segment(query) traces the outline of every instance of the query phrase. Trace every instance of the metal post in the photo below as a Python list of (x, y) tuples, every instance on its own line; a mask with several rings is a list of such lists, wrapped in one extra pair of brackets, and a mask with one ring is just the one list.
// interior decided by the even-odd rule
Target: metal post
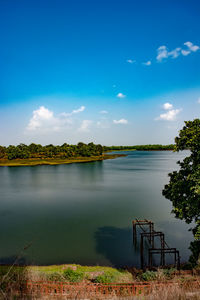
[(141, 269), (144, 269), (144, 259), (143, 254), (144, 256), (143, 249), (143, 235), (141, 235), (140, 250), (140, 255), (141, 265)]
[(133, 243), (135, 246), (136, 247), (137, 242), (137, 238), (136, 225), (137, 224), (133, 223)]

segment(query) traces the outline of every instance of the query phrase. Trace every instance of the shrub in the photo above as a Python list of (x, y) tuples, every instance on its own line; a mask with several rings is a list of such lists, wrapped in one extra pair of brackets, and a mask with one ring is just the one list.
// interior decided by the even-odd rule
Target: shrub
[(75, 271), (69, 268), (64, 271), (64, 276), (68, 281), (73, 282), (78, 282), (82, 281), (84, 277), (84, 273), (81, 271)]
[(151, 271), (146, 271), (146, 272), (141, 275), (143, 276), (141, 276), (144, 281), (148, 281), (155, 280), (157, 276), (157, 274), (155, 272)]
[(64, 278), (63, 278), (62, 274), (58, 273), (59, 272), (55, 272), (47, 275), (47, 279), (51, 281), (63, 281)]
[(175, 273), (176, 269), (174, 268), (170, 268), (172, 269), (164, 269), (163, 272), (164, 276), (168, 279), (172, 279)]
[(109, 283), (113, 282), (116, 278), (118, 274), (113, 272), (108, 271), (103, 274), (98, 276), (94, 279), (95, 284), (96, 283)]

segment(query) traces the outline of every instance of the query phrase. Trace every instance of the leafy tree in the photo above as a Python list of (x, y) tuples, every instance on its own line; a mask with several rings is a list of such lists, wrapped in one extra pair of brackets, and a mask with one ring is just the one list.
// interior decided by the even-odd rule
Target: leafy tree
[(0, 158), (5, 158), (6, 154), (6, 147), (0, 146)]
[(38, 158), (60, 158), (79, 157), (84, 157), (97, 156), (102, 155), (103, 147), (100, 145), (96, 145), (92, 143), (86, 144), (80, 142), (76, 145), (69, 145), (65, 143), (61, 146), (55, 146), (51, 144), (44, 146), (37, 144), (32, 143), (28, 146), (22, 143), (17, 146), (11, 145), (7, 147), (0, 146), (0, 159), (7, 159), (11, 160), (15, 159)]
[(186, 121), (185, 125), (179, 133), (179, 136), (175, 138), (175, 151), (186, 150), (190, 150), (190, 155), (185, 158), (182, 162), (180, 161), (177, 162), (180, 167), (179, 171), (175, 171), (169, 174), (170, 179), (169, 184), (165, 185), (163, 192), (163, 195), (171, 201), (173, 205), (173, 212), (178, 219), (184, 220), (188, 223), (195, 222), (196, 226), (192, 229), (195, 239), (195, 241), (191, 243), (190, 250), (191, 248), (193, 254), (190, 258), (190, 262), (194, 265), (197, 261), (199, 256), (200, 250), (200, 181), (200, 119), (196, 119), (192, 121)]

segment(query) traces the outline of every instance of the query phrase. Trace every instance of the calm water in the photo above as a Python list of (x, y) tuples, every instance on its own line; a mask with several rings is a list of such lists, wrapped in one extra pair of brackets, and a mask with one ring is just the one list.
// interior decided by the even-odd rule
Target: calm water
[(131, 223), (134, 218), (145, 218), (153, 220), (157, 229), (163, 231), (166, 235), (166, 240), (171, 247), (177, 247), (181, 253), (182, 261), (187, 260), (190, 253), (188, 247), (192, 237), (191, 233), (187, 231), (189, 227), (182, 221), (175, 219), (171, 213), (171, 202), (161, 195), (162, 188), (168, 181), (167, 173), (177, 168), (176, 161), (183, 158), (187, 153), (157, 152), (138, 152), (125, 152), (129, 156), (100, 162), (53, 166), (19, 167), (0, 167), (0, 238), (1, 242), (0, 253), (0, 263), (10, 263), (22, 250), (24, 246), (31, 242), (31, 247), (22, 253), (20, 259), (21, 263), (42, 264), (75, 263), (95, 265), (138, 265), (139, 261), (138, 250), (132, 247), (132, 238)]

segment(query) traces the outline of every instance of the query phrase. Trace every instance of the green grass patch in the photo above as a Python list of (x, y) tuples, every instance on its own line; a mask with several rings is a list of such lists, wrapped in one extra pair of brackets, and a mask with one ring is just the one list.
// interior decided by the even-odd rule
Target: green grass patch
[(83, 280), (84, 278), (84, 272), (79, 270), (73, 270), (69, 268), (65, 270), (63, 274), (64, 278), (68, 281), (71, 282), (79, 282)]

